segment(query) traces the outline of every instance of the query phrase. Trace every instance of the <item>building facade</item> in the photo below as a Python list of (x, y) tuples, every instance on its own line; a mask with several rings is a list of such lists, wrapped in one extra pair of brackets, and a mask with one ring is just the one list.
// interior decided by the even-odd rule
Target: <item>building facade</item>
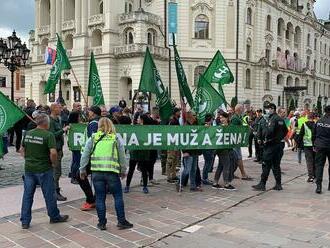
[[(15, 71), (14, 76), (14, 100), (18, 105), (23, 106), (26, 100), (25, 97), (25, 78), (24, 69), (19, 69)], [(11, 72), (2, 64), (0, 64), (0, 91), (10, 99), (11, 97), (11, 87), (12, 89), (11, 80)]]
[[(61, 36), (79, 84), (75, 80), (72, 72), (64, 73), (62, 83), (63, 96), (69, 106), (75, 101), (83, 101), (79, 85), (86, 96), (87, 89), (90, 51), (94, 51), (102, 84), (106, 105), (117, 104), (120, 99), (131, 100), (139, 85), (145, 49), (149, 47), (165, 84), (169, 87), (172, 98), (178, 102), (179, 94), (172, 49), (168, 43), (168, 3), (177, 3), (177, 27), (176, 42), (189, 83), (193, 90), (200, 75), (206, 68), (217, 50), (220, 49), (237, 80), (238, 88), (238, 100), (242, 102), (249, 100), (253, 106), (261, 106), (263, 101), (267, 100), (285, 106), (293, 103), (297, 106), (316, 105), (317, 98), (325, 104), (330, 94), (330, 21), (317, 20), (313, 10), (314, 0), (240, 0), (239, 8), (236, 0), (188, 0), (184, 1), (152, 0), (35, 0), (35, 30), (30, 33), (31, 67), (27, 72), (26, 97), (35, 99), (40, 104), (55, 101), (56, 95), (43, 95), (43, 90), (51, 66), (44, 65), (43, 58), (46, 47), (56, 47), (56, 32)], [(228, 101), (235, 95), (235, 83), (223, 87)]]

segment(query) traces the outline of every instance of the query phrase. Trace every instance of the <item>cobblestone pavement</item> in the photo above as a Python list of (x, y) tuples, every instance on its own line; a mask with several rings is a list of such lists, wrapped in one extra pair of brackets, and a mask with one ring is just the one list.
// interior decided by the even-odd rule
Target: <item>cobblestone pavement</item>
[[(330, 219), (328, 215), (328, 207), (330, 203), (330, 191), (320, 195), (314, 194), (314, 185), (306, 183), (305, 166), (298, 166), (292, 152), (286, 152), (283, 161), (283, 173), (284, 191), (280, 192), (269, 191), (262, 193), (252, 191), (250, 186), (258, 181), (250, 182), (235, 180), (234, 184), (238, 190), (234, 192), (228, 192), (205, 187), (203, 193), (191, 193), (186, 190), (182, 193), (175, 193), (175, 186), (163, 182), (158, 186), (150, 188), (150, 194), (146, 195), (142, 194), (140, 187), (133, 188), (131, 193), (125, 195), (126, 213), (128, 218), (134, 225), (133, 229), (120, 231), (115, 227), (116, 221), (112, 198), (108, 197), (107, 201), (108, 230), (103, 232), (96, 229), (97, 220), (96, 211), (84, 212), (78, 210), (83, 200), (78, 200), (60, 205), (61, 212), (70, 215), (70, 221), (64, 224), (50, 225), (44, 208), (33, 212), (33, 219), (29, 230), (21, 230), (18, 214), (0, 219), (0, 247), (119, 247), (236, 247), (330, 247)], [(261, 166), (250, 161), (245, 161), (246, 169), (252, 177), (259, 178)], [(268, 188), (272, 187), (274, 182), (271, 176)]]
[[(24, 161), (19, 153), (16, 152), (15, 147), (9, 147), (9, 153), (6, 155), (4, 160), (0, 160), (0, 164), (3, 169), (4, 167), (4, 170), (0, 170), (0, 188), (23, 184), (22, 183), (22, 176), (24, 172)], [(62, 174), (63, 176), (67, 176), (69, 172), (71, 161), (71, 152), (65, 148), (64, 152), (64, 156), (62, 162)]]

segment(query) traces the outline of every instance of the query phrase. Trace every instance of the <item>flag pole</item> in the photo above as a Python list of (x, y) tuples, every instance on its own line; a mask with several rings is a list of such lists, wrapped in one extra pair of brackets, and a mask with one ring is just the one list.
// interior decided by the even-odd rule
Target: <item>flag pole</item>
[(72, 67), (71, 69), (72, 73), (77, 84), (79, 88), (81, 93), (86, 105), (87, 108), (88, 106), (88, 100), (84, 94), (82, 90), (81, 86), (77, 78), (73, 69)]

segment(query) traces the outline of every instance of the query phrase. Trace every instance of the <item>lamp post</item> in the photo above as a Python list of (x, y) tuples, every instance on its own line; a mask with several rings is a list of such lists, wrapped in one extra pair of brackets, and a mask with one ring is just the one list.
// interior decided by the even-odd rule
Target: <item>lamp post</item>
[(11, 73), (11, 100), (14, 101), (14, 72), (19, 68), (26, 65), (25, 64), (29, 57), (30, 51), (27, 47), (25, 43), (22, 46), (21, 40), (16, 36), (16, 32), (14, 30), (12, 34), (12, 35), (7, 38), (7, 42), (1, 38), (0, 39), (0, 63), (3, 63), (8, 69)]

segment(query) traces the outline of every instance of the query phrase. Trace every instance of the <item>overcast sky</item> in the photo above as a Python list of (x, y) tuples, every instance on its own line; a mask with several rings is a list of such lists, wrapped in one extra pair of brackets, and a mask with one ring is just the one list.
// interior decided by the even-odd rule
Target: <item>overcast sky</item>
[[(6, 37), (10, 35), (13, 29), (16, 29), (19, 37), (26, 41), (28, 38), (28, 34), (31, 29), (34, 29), (34, 0), (1, 0), (0, 15), (0, 37)], [(315, 7), (315, 13), (317, 16), (317, 18), (325, 19), (329, 19), (330, 5), (330, 0), (317, 0)]]

